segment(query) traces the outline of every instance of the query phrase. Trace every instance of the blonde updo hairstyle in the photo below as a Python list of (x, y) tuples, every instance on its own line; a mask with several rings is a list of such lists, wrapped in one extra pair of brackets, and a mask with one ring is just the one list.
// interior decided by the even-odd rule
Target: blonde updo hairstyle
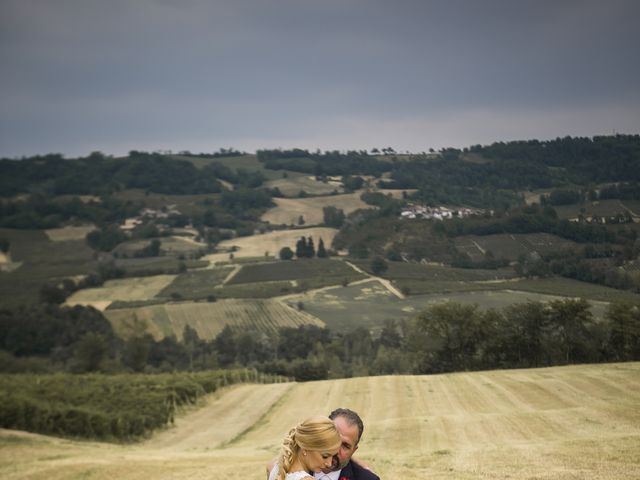
[(327, 417), (321, 416), (315, 416), (307, 419), (300, 423), (289, 431), (283, 441), (278, 459), (278, 474), (276, 478), (279, 480), (284, 480), (286, 474), (290, 472), (291, 466), (294, 462), (299, 457), (301, 450), (330, 452), (338, 449), (341, 444), (341, 440), (333, 421)]

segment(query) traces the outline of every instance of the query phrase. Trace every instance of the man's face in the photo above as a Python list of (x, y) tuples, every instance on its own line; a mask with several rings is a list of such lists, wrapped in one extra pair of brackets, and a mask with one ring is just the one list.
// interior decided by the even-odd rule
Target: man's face
[(334, 419), (334, 423), (341, 438), (341, 445), (337, 454), (334, 458), (332, 468), (327, 470), (323, 470), (324, 473), (328, 473), (329, 471), (342, 469), (349, 461), (357, 449), (358, 433), (359, 433), (357, 425), (351, 425), (343, 416), (339, 416)]

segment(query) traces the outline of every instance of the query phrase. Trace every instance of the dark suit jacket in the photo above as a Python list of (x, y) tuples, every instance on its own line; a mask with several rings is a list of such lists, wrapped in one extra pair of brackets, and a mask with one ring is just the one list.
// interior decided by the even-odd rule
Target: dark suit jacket
[(341, 470), (339, 478), (341, 480), (345, 477), (349, 480), (380, 480), (378, 476), (369, 470), (366, 469), (351, 461)]

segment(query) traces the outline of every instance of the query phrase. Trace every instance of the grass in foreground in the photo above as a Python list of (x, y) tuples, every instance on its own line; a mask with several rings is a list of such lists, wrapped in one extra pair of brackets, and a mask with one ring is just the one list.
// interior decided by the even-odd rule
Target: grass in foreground
[[(295, 384), (288, 388), (280, 385), (255, 385), (224, 391), (203, 409), (179, 418), (175, 428), (162, 433), (157, 442), (123, 446), (69, 441), (5, 431), (0, 433), (0, 476), (9, 480), (32, 480), (84, 478), (107, 479), (237, 478), (239, 470), (250, 480), (265, 480), (264, 464), (275, 455), (286, 429), (312, 413), (326, 413), (338, 406), (347, 406), (361, 413), (366, 429), (356, 456), (368, 463), (382, 478), (462, 480), (507, 478), (540, 479), (627, 479), (640, 477), (640, 362), (632, 363), (464, 373), (440, 375), (367, 377)], [(259, 400), (244, 403), (243, 398)]]

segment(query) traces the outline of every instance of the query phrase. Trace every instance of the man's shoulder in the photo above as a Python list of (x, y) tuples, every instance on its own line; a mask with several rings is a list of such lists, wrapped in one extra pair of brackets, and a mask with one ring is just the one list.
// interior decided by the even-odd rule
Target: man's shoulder
[(351, 478), (355, 480), (379, 480), (379, 478), (376, 474), (352, 461), (350, 461), (347, 466), (351, 468), (352, 476)]

